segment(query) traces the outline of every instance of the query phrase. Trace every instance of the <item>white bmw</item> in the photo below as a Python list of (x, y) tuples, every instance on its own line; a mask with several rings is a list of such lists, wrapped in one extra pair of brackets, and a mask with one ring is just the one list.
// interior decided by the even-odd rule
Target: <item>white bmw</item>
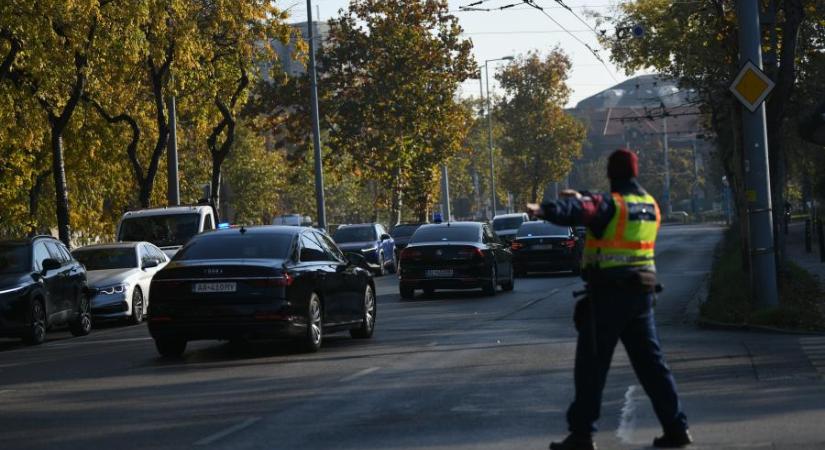
[(148, 242), (123, 242), (119, 243), (87, 246), (76, 249), (72, 252), (73, 256), (86, 267), (88, 288), (91, 296), (91, 306), (93, 317), (97, 319), (128, 319), (133, 323), (141, 323), (148, 308), (151, 280), (155, 273), (169, 262), (169, 258), (156, 246)]

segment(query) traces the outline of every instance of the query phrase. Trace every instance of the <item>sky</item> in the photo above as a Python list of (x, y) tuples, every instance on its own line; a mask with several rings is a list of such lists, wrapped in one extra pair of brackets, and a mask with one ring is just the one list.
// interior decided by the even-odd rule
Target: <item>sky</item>
[[(553, 0), (534, 0), (554, 19), (573, 35), (568, 34), (541, 12), (524, 4), (501, 10), (489, 11), (460, 11), (462, 7), (480, 0), (449, 0), (451, 13), (457, 16), (466, 36), (473, 41), (475, 58), (482, 66), (484, 61), (512, 55), (517, 56), (535, 50), (546, 53), (558, 45), (572, 58), (572, 68), (568, 82), (573, 92), (567, 106), (572, 107), (581, 100), (619, 83), (629, 77), (609, 62), (609, 52), (599, 46), (594, 32), (576, 17), (577, 15), (593, 27), (594, 21), (585, 15), (585, 11), (589, 10), (609, 15), (619, 0), (564, 0), (576, 15), (565, 9)], [(316, 10), (320, 10), (320, 19), (326, 20), (338, 15), (338, 11), (347, 7), (349, 0), (313, 0), (313, 19), (317, 20)], [(306, 21), (306, 0), (281, 0), (282, 7), (289, 8), (292, 15), (290, 22)], [(462, 85), (460, 95), (465, 96), (479, 96), (479, 81), (473, 78)], [(518, 0), (485, 0), (475, 8), (495, 8), (520, 2)], [(492, 75), (503, 62), (490, 62), (491, 88), (494, 92), (497, 87)], [(604, 65), (581, 43), (576, 38), (596, 49), (604, 61)]]

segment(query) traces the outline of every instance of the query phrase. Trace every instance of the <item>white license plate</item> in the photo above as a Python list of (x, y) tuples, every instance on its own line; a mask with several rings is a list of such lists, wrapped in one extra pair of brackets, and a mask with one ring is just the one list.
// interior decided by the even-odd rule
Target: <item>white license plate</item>
[(430, 278), (438, 278), (453, 277), (453, 269), (429, 269), (425, 271), (425, 277)]
[(553, 244), (538, 244), (540, 245), (536, 245), (532, 246), (533, 249), (538, 250), (547, 250), (552, 249), (554, 248)]
[(212, 282), (210, 283), (195, 283), (192, 289), (194, 293), (222, 293), (235, 292), (237, 288), (237, 284), (234, 282)]

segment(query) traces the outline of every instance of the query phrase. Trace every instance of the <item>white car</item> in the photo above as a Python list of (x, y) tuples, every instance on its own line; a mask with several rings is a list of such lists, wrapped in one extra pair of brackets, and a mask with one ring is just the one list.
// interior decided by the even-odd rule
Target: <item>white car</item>
[(507, 243), (511, 242), (515, 237), (518, 230), (522, 223), (529, 221), (529, 216), (525, 213), (514, 213), (512, 214), (504, 214), (495, 216), (492, 221), (492, 226), (495, 233), (498, 237)]
[(127, 319), (136, 324), (142, 321), (149, 305), (151, 277), (170, 261), (163, 251), (149, 242), (124, 242), (119, 243), (87, 246), (76, 249), (71, 254), (87, 269), (87, 283), (91, 298), (92, 316), (97, 319)]
[(159, 247), (170, 259), (193, 235), (216, 229), (216, 213), (213, 206), (206, 204), (187, 206), (174, 206), (144, 209), (126, 212), (121, 218), (117, 228), (117, 241), (124, 242), (148, 241)]

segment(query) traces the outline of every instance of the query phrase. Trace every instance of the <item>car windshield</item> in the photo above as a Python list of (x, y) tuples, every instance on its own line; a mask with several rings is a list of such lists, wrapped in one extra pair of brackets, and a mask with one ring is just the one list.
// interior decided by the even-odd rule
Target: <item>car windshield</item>
[(79, 249), (72, 252), (73, 256), (86, 267), (87, 270), (101, 270), (114, 269), (137, 268), (137, 259), (134, 247), (117, 247), (114, 248)]
[(393, 230), (391, 234), (393, 238), (402, 237), (407, 237), (412, 236), (415, 231), (421, 226), (419, 225), (397, 225)]
[(199, 214), (188, 213), (184, 214), (133, 217), (122, 220), (118, 241), (148, 241), (159, 247), (184, 245), (189, 239), (198, 233), (200, 218)]
[(480, 242), (480, 233), (478, 227), (470, 226), (429, 226), (419, 228), (412, 236), (410, 243), (429, 242), (441, 241), (444, 242), (453, 242), (457, 241), (464, 242)]
[(22, 243), (18, 244), (0, 244), (0, 273), (6, 274), (11, 273), (18, 273), (27, 271), (30, 267), (30, 258), (28, 245)]
[(569, 236), (570, 234), (569, 227), (557, 225), (546, 222), (529, 222), (522, 224), (517, 233), (517, 237), (546, 236)]
[(293, 235), (280, 233), (276, 234), (248, 233), (243, 234), (239, 233), (212, 233), (200, 235), (188, 243), (175, 255), (174, 260), (222, 259), (287, 259), (292, 246)]
[(342, 243), (359, 242), (372, 241), (376, 240), (376, 234), (373, 226), (363, 226), (359, 227), (343, 227), (338, 229), (334, 234), (333, 238), (336, 243)]
[(494, 218), (492, 224), (494, 230), (498, 231), (502, 230), (506, 230), (517, 229), (524, 222), (524, 218), (521, 216), (516, 217)]

